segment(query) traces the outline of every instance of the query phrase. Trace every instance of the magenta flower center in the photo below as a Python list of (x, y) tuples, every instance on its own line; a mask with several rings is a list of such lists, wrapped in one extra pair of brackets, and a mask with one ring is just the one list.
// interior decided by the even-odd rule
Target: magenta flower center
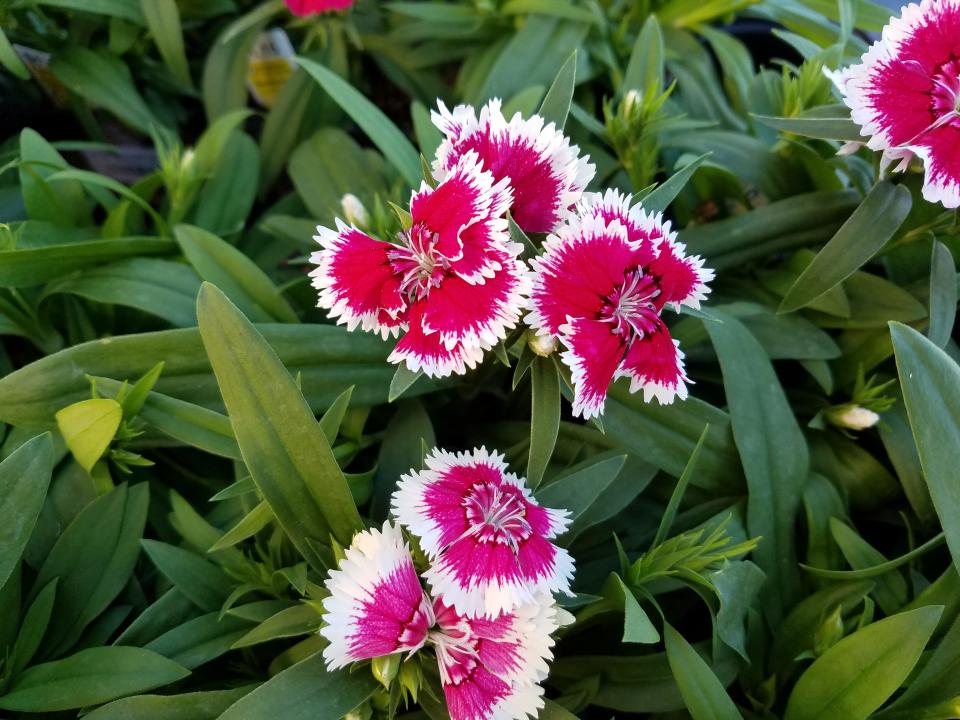
[(615, 288), (605, 301), (600, 311), (600, 320), (612, 323), (614, 327), (613, 332), (625, 336), (628, 342), (642, 337), (656, 329), (659, 322), (659, 312), (653, 300), (661, 293), (658, 285), (652, 276), (644, 274), (640, 268), (627, 273), (624, 282)]
[(402, 244), (390, 250), (388, 256), (396, 272), (401, 275), (400, 292), (405, 295), (412, 301), (425, 298), (431, 289), (440, 285), (445, 271), (449, 264), (448, 260), (437, 249), (439, 235), (431, 230), (426, 224), (421, 222), (413, 225), (409, 230), (400, 232), (398, 238)]
[(471, 678), (478, 665), (478, 653), (476, 637), (470, 630), (469, 625), (455, 613), (452, 607), (448, 607), (439, 599), (434, 602), (434, 607), (436, 627), (430, 633), (429, 638), (436, 650), (441, 677), (445, 684), (458, 685)]
[(955, 117), (960, 107), (960, 59), (953, 58), (934, 71), (933, 78), (934, 86), (931, 94), (934, 112), (938, 115), (951, 115)]
[(530, 537), (532, 529), (526, 518), (526, 506), (520, 491), (513, 487), (496, 485), (489, 482), (475, 484), (463, 501), (470, 534), (474, 535), (480, 542), (496, 542), (508, 545), (516, 552), (520, 542)]

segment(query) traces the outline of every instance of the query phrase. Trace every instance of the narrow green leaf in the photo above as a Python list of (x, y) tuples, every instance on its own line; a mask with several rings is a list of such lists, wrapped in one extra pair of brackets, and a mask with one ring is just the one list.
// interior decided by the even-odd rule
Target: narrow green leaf
[(129, 69), (120, 58), (76, 44), (69, 46), (68, 50), (54, 57), (49, 68), (64, 84), (85, 101), (108, 110), (133, 128), (148, 135), (165, 129), (152, 112), (135, 86)]
[(779, 312), (790, 312), (806, 306), (850, 276), (875, 255), (897, 231), (911, 210), (912, 200), (909, 189), (882, 181), (876, 185), (850, 217), (801, 274), (787, 293), (780, 305)]
[(927, 335), (934, 344), (941, 348), (946, 346), (951, 337), (956, 318), (958, 299), (957, 270), (950, 250), (941, 242), (934, 242), (931, 264), (930, 291), (930, 321)]
[[(245, 107), (248, 97), (248, 90), (246, 85), (250, 53), (258, 36), (272, 16), (283, 8), (280, 0), (258, 6), (226, 27), (213, 44), (206, 56), (202, 79), (202, 95), (208, 122), (212, 122), (225, 114)], [(269, 9), (265, 14), (257, 12)]]
[(124, 484), (86, 505), (60, 535), (40, 569), (31, 592), (31, 601), (53, 578), (59, 578), (55, 609), (41, 647), (40, 658), (51, 657), (68, 649), (78, 640), (83, 630), (104, 611), (128, 583), (140, 552), (140, 540), (145, 526), (149, 499), (148, 485), (144, 483), (128, 488)]
[[(489, 71), (485, 73), (482, 86), (475, 93), (469, 93), (465, 99), (478, 104), (494, 97), (511, 97), (524, 88), (533, 85), (547, 86), (553, 81), (559, 69), (574, 50), (580, 47), (590, 30), (590, 25), (584, 22), (561, 20), (541, 14), (529, 15), (517, 32), (507, 41), (493, 58)], [(549, 0), (545, 3), (540, 3), (555, 8), (559, 3), (555, 0)], [(524, 68), (523, 73), (516, 72), (516, 68)]]
[(809, 467), (809, 454), (806, 442), (774, 370), (758, 342), (739, 320), (722, 313), (716, 313), (722, 322), (705, 324), (713, 342), (721, 366), (734, 436), (749, 487), (747, 526), (750, 535), (762, 539), (752, 558), (767, 575), (765, 613), (775, 622), (792, 603), (799, 591), (799, 578), (796, 572), (796, 554), (794, 525)]
[(336, 440), (344, 417), (349, 407), (354, 387), (352, 386), (344, 390), (341, 394), (331, 405), (320, 420), (319, 425), (325, 436), (329, 444), (332, 446)]
[[(954, 620), (946, 634), (905, 690), (887, 709), (876, 716), (885, 720), (908, 720), (912, 718), (927, 718), (928, 716), (917, 711), (923, 708), (927, 708), (943, 703), (951, 704), (956, 715), (956, 700), (960, 695), (960, 618)], [(951, 714), (945, 714), (941, 716), (946, 720)]]
[(531, 439), (526, 476), (530, 489), (536, 489), (543, 478), (556, 443), (560, 419), (560, 382), (559, 373), (554, 363), (548, 358), (537, 357), (533, 362), (531, 383), (532, 395), (531, 422)]
[(163, 319), (175, 327), (196, 327), (195, 304), (201, 280), (191, 267), (181, 262), (145, 257), (133, 257), (105, 265), (81, 270), (57, 279), (43, 290), (45, 297), (60, 293), (72, 294), (100, 303), (132, 307)]
[(294, 637), (317, 632), (322, 623), (321, 617), (315, 609), (308, 605), (303, 603), (284, 609), (265, 620), (234, 643), (235, 648), (246, 647), (281, 638)]
[(250, 720), (254, 718), (277, 717), (286, 720), (316, 720), (320, 718), (340, 718), (367, 700), (380, 685), (369, 672), (350, 673), (347, 669), (331, 672), (325, 669), (326, 664), (321, 654), (317, 653), (281, 672), (230, 707), (220, 716), (219, 720)]
[(536, 494), (539, 503), (547, 507), (566, 509), (570, 513), (569, 518), (571, 525), (599, 501), (603, 493), (614, 481), (623, 469), (627, 456), (622, 454), (607, 454), (590, 459), (580, 467), (576, 468), (545, 485), (538, 488)]
[(0, 697), (0, 708), (26, 712), (54, 712), (98, 704), (172, 683), (189, 675), (189, 671), (178, 664), (142, 648), (126, 647), (97, 647), (81, 651), (65, 659), (40, 665), (30, 668), (17, 677), (4, 695)]
[(312, 543), (325, 542), (330, 532), (346, 546), (362, 525), (348, 486), (321, 429), (290, 375), (267, 342), (219, 290), (205, 282), (198, 300), (198, 316), (201, 334), (231, 419), (244, 460), (259, 489), (293, 542), (314, 567), (322, 571), (324, 566)]
[(413, 372), (408, 369), (403, 363), (396, 368), (391, 381), (388, 396), (388, 401), (392, 403), (403, 395), (423, 374), (421, 371)]
[(38, 595), (25, 614), (14, 646), (9, 659), (12, 668), (8, 674), (12, 678), (29, 665), (39, 647), (50, 620), (53, 610), (58, 579), (54, 577)]
[(890, 327), (903, 396), (926, 481), (955, 565), (960, 569), (960, 486), (957, 482), (957, 459), (960, 455), (960, 427), (955, 420), (960, 414), (960, 367), (940, 348), (912, 328), (898, 323), (891, 323)]
[(621, 96), (632, 90), (643, 96), (648, 94), (654, 97), (658, 96), (664, 91), (664, 60), (665, 56), (663, 35), (656, 15), (651, 13), (648, 17), (636, 38), (621, 85)]
[(941, 532), (926, 542), (901, 556), (878, 564), (854, 570), (833, 570), (813, 567), (801, 564), (804, 569), (816, 576), (830, 579), (849, 580), (866, 579), (881, 575), (898, 568), (925, 554), (931, 550), (945, 543), (945, 535)]
[(849, 109), (842, 105), (824, 106), (811, 109), (795, 117), (772, 117), (761, 115), (751, 115), (755, 120), (762, 124), (787, 133), (791, 133), (805, 137), (853, 142), (863, 141), (863, 137), (860, 133), (860, 127), (851, 120)]
[(621, 380), (612, 384), (607, 399), (604, 415), (606, 436), (637, 459), (660, 468), (677, 478), (681, 475), (706, 424), (711, 427), (698, 462), (699, 469), (691, 481), (692, 485), (720, 493), (740, 492), (743, 486), (743, 476), (731, 430), (730, 416), (725, 412), (697, 398), (690, 397), (682, 403), (666, 406), (643, 402), (643, 398), (628, 392), (628, 383)]
[(419, 155), (409, 141), (379, 109), (346, 81), (322, 65), (303, 56), (296, 60), (324, 89), (331, 97), (360, 127), (393, 165), (411, 187), (419, 187), (421, 177)]
[(929, 606), (892, 616), (861, 629), (834, 645), (821, 656), (801, 675), (789, 697), (784, 720), (865, 720), (897, 690), (912, 670), (938, 622), (943, 610), (942, 606)]
[[(886, 558), (850, 527), (836, 518), (831, 518), (829, 525), (831, 533), (847, 562), (856, 570), (887, 564)], [(874, 576), (876, 586), (873, 591), (873, 596), (885, 614), (892, 615), (906, 603), (908, 592), (907, 584), (903, 576), (895, 570)]]
[(145, 648), (192, 670), (225, 654), (231, 650), (235, 642), (251, 628), (251, 621), (231, 615), (225, 615), (218, 611), (201, 615), (167, 631), (147, 644)]
[(874, 583), (868, 581), (833, 583), (801, 600), (790, 612), (776, 630), (770, 654), (770, 666), (779, 674), (787, 674), (798, 656), (813, 649), (815, 632), (825, 617), (832, 613), (839, 605), (846, 614), (863, 602), (864, 597), (873, 589)]
[(415, 134), (422, 158), (432, 158), (436, 155), (436, 151), (443, 140), (443, 133), (432, 123), (430, 112), (420, 101), (414, 101), (411, 105), (411, 115)]
[(28, 80), (30, 76), (29, 72), (18, 55), (4, 32), (0, 28), (0, 63), (12, 74), (22, 80)]
[(657, 644), (660, 640), (660, 634), (636, 599), (632, 590), (627, 586), (619, 575), (613, 573), (611, 580), (618, 594), (622, 596), (624, 608), (624, 628), (622, 638), (623, 642), (647, 644)]
[(251, 537), (270, 524), (274, 517), (268, 501), (262, 501), (248, 513), (220, 538), (214, 545), (210, 547), (209, 552), (215, 552), (235, 545)]
[(642, 206), (649, 213), (663, 212), (672, 202), (704, 161), (709, 157), (710, 153), (705, 153), (684, 166), (665, 181), (659, 185), (642, 200)]
[(4, 587), (17, 565), (29, 540), (44, 503), (51, 477), (54, 461), (53, 444), (49, 433), (44, 433), (26, 442), (0, 463), (0, 588)]
[(161, 360), (133, 384), (121, 401), (124, 419), (129, 419), (137, 416), (141, 410), (163, 370), (164, 364)]
[[(221, 396), (197, 328), (108, 337), (77, 345), (40, 359), (0, 378), (0, 422), (43, 428), (52, 427), (54, 413), (68, 404), (91, 396), (88, 376), (127, 379), (139, 378), (161, 359), (165, 364), (164, 373), (157, 383), (156, 392), (175, 398), (182, 403), (169, 411), (176, 415), (183, 407), (183, 401), (206, 408), (222, 408)], [(349, 333), (345, 328), (322, 324), (295, 325), (267, 324), (258, 328), (293, 374), (300, 374), (304, 395), (315, 412), (325, 410), (347, 386), (356, 385), (352, 401), (359, 406), (372, 406), (386, 402), (393, 368), (385, 361), (390, 349), (380, 338), (366, 333)], [(411, 395), (434, 390), (437, 384), (422, 379), (411, 391)], [(210, 430), (220, 427), (217, 413), (203, 426)]]
[(295, 312), (283, 297), (280, 291), (263, 271), (244, 254), (215, 235), (198, 227), (187, 225), (179, 225), (174, 228), (174, 235), (185, 255), (200, 277), (218, 286), (236, 304), (256, 322), (278, 321), (294, 323), (299, 321)]
[(674, 521), (684, 494), (693, 476), (699, 456), (707, 437), (710, 427), (707, 423), (672, 493), (660, 522), (657, 532), (651, 544), (651, 548), (656, 547), (667, 538)]
[(178, 590), (200, 608), (208, 613), (220, 610), (234, 584), (224, 571), (211, 562), (185, 549), (155, 540), (145, 539), (141, 544), (155, 566)]
[(231, 705), (250, 692), (257, 685), (246, 685), (239, 688), (227, 690), (217, 690), (168, 695), (140, 695), (117, 700), (101, 707), (84, 716), (85, 720), (137, 720), (149, 718), (149, 720), (215, 720)]
[(175, 78), (186, 87), (191, 88), (192, 84), (185, 50), (180, 18), (180, 12), (175, 0), (140, 0), (140, 7), (149, 30), (165, 63)]
[(63, 276), (73, 271), (128, 257), (169, 253), (176, 248), (171, 240), (163, 238), (142, 238), (132, 237), (106, 240), (94, 240), (61, 245), (21, 249), (3, 252), (3, 261), (0, 265), (0, 287), (22, 287), (39, 285), (49, 280)]
[(664, 636), (667, 659), (686, 706), (694, 720), (742, 720), (742, 716), (719, 680), (710, 667), (684, 638), (669, 623), (664, 624)]
[(576, 82), (577, 50), (573, 52), (560, 69), (548, 90), (540, 106), (538, 113), (544, 119), (546, 123), (553, 122), (558, 129), (563, 129), (568, 116)]

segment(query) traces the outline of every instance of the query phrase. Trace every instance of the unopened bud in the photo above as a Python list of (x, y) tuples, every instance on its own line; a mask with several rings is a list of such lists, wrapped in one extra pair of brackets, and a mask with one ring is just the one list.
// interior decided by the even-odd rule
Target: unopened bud
[(422, 671), (419, 663), (415, 660), (410, 660), (401, 664), (398, 680), (402, 688), (407, 692), (414, 702), (416, 702), (422, 681)]
[(344, 715), (342, 720), (369, 720), (372, 718), (373, 712), (369, 702), (364, 702), (364, 703), (348, 713)]
[(629, 116), (637, 105), (639, 105), (641, 98), (640, 94), (636, 89), (631, 89), (625, 94), (622, 107), (623, 113), (625, 116)]
[(370, 221), (369, 213), (358, 197), (350, 193), (346, 193), (341, 200), (341, 205), (344, 217), (347, 222), (360, 228), (364, 228), (368, 226)]
[(531, 332), (528, 336), (528, 345), (535, 354), (542, 357), (548, 357), (555, 351), (558, 345), (557, 338), (552, 335), (537, 335)]
[(857, 431), (867, 429), (876, 425), (880, 418), (878, 414), (870, 410), (859, 405), (847, 404), (827, 411), (826, 416), (829, 422), (839, 427)]
[(401, 657), (399, 653), (377, 657), (373, 658), (371, 667), (374, 677), (388, 690), (399, 671), (401, 664)]
[(844, 626), (842, 614), (842, 606), (838, 605), (834, 610), (820, 625), (814, 633), (813, 652), (816, 657), (820, 656), (843, 638), (844, 634)]

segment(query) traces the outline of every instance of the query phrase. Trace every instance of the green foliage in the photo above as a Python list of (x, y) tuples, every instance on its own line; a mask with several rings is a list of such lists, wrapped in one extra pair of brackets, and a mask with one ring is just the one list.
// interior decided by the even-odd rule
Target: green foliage
[[(870, 0), (642, 0), (357, 1), (349, 11), (296, 18), (281, 0), (19, 0), (0, 4), (2, 91), (9, 106), (0, 157), (0, 713), (12, 718), (438, 720), (449, 715), (431, 656), (393, 655), (334, 673), (323, 660), (325, 583), (357, 530), (384, 523), (399, 476), (421, 467), (430, 448), (497, 450), (543, 506), (567, 510), (568, 530), (554, 540), (576, 560), (574, 595), (557, 597), (565, 626), (556, 633), (540, 720), (617, 717), (782, 720), (912, 720), (956, 717), (960, 693), (959, 348), (956, 337), (958, 212), (923, 199), (920, 159), (901, 172), (885, 172), (825, 72), (857, 62), (890, 13)], [(585, 424), (570, 414), (570, 377), (559, 346), (517, 327), (467, 374), (438, 379), (387, 362), (394, 340), (334, 325), (319, 308), (310, 277), (315, 228), (342, 220), (387, 243), (411, 226), (410, 191), (437, 184), (432, 164), (443, 137), (430, 118), (439, 97), (450, 108), (497, 97), (506, 111), (554, 123), (597, 169), (588, 191), (615, 188), (671, 223), (681, 244), (717, 274), (702, 308), (664, 308), (663, 318), (684, 356), (691, 397), (666, 405), (629, 391), (629, 377), (611, 383), (603, 415)], [(251, 51), (264, 52), (266, 30), (285, 32), (294, 54), (269, 61), (289, 78), (265, 106), (250, 98)], [(508, 216), (506, 230), (529, 262), (543, 250), (546, 234), (525, 232)]]

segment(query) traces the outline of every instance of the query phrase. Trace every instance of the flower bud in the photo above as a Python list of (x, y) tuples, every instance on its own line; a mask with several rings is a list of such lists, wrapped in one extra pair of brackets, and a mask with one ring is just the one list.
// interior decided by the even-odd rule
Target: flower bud
[(555, 351), (558, 345), (557, 337), (550, 335), (540, 335), (530, 332), (528, 335), (528, 345), (535, 354), (542, 357), (548, 357)]
[(420, 664), (414, 660), (412, 660), (401, 664), (399, 672), (399, 682), (402, 688), (407, 692), (414, 702), (416, 702), (423, 677)]
[(622, 108), (623, 114), (628, 117), (635, 107), (638, 106), (641, 101), (641, 95), (637, 90), (631, 89), (624, 96)]
[(864, 430), (874, 426), (881, 419), (878, 414), (862, 406), (851, 404), (846, 404), (831, 409), (826, 412), (826, 417), (829, 422), (839, 427), (855, 431)]
[(350, 193), (346, 193), (341, 200), (341, 206), (344, 217), (347, 222), (360, 228), (364, 228), (368, 226), (370, 221), (369, 213), (358, 197)]
[(844, 626), (842, 614), (842, 606), (838, 605), (834, 610), (820, 625), (814, 633), (813, 652), (816, 657), (820, 656), (843, 638), (844, 634)]
[(375, 657), (372, 661), (371, 669), (376, 679), (388, 690), (399, 671), (401, 663), (401, 655), (397, 653), (385, 656)]

